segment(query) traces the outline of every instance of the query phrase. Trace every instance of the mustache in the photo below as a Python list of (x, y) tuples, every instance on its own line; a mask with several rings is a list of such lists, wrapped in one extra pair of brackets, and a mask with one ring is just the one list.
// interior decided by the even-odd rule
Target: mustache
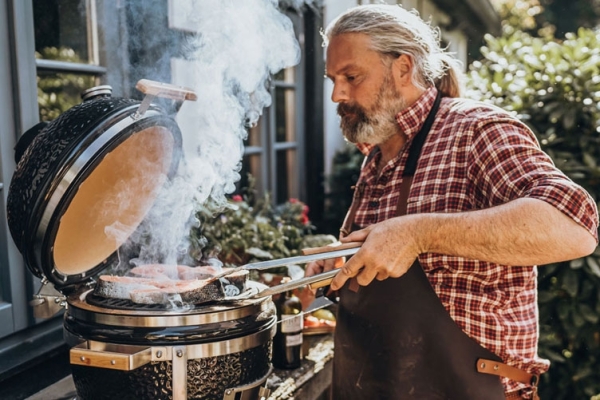
[(353, 114), (356, 115), (357, 119), (361, 120), (365, 120), (367, 119), (365, 110), (360, 106), (355, 104), (339, 103), (337, 108), (337, 112), (340, 117), (344, 117), (349, 114)]

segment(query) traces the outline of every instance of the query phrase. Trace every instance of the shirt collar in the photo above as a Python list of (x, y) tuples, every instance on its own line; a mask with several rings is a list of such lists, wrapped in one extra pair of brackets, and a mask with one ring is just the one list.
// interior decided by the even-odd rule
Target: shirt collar
[(396, 116), (396, 120), (402, 132), (406, 135), (409, 140), (417, 134), (423, 125), (434, 104), (437, 93), (437, 89), (434, 87), (430, 87), (412, 104), (408, 107), (400, 112)]
[[(409, 141), (420, 130), (433, 106), (438, 90), (432, 86), (424, 91), (423, 93), (415, 102), (405, 109), (399, 112), (396, 116), (396, 120), (400, 128), (405, 134)], [(357, 143), (356, 145), (359, 151), (365, 155), (369, 154), (375, 146), (375, 145), (363, 143)]]

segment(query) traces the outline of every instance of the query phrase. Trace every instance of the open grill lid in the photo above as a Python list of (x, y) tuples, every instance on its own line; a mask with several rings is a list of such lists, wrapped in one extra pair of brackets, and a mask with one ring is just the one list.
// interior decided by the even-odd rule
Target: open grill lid
[(141, 79), (136, 87), (147, 96), (142, 102), (127, 99), (110, 97), (109, 87), (105, 86), (90, 89), (82, 96), (86, 100), (81, 104), (73, 107), (45, 126), (37, 125), (21, 137), (30, 143), (19, 143), (17, 155), (22, 152), (10, 185), (7, 202), (7, 217), (11, 234), (29, 269), (39, 278), (46, 278), (59, 289), (80, 283), (105, 268), (121, 246), (140, 224), (153, 204), (164, 183), (175, 174), (181, 157), (182, 137), (178, 126), (173, 118), (151, 102), (155, 96), (166, 97), (179, 102), (196, 99), (196, 95), (188, 89)]

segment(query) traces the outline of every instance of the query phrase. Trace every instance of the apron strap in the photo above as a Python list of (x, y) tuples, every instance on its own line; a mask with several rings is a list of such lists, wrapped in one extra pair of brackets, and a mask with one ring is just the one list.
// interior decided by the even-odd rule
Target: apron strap
[(396, 216), (406, 215), (408, 199), (414, 175), (415, 174), (419, 158), (426, 138), (432, 126), (441, 101), (441, 96), (439, 90), (431, 110), (421, 129), (416, 135), (413, 140), (408, 157), (405, 168), (402, 175), (402, 179), (398, 201), (396, 209)]
[(495, 375), (507, 378), (513, 381), (526, 384), (532, 386), (532, 399), (539, 400), (537, 392), (538, 388), (539, 378), (539, 374), (531, 374), (521, 369), (493, 360), (479, 358), (477, 361), (477, 371), (481, 373)]
[(426, 138), (432, 126), (441, 101), (441, 96), (439, 90), (438, 92), (433, 105), (422, 127), (413, 139), (406, 164), (403, 172), (403, 176), (413, 176), (416, 170), (417, 164)]

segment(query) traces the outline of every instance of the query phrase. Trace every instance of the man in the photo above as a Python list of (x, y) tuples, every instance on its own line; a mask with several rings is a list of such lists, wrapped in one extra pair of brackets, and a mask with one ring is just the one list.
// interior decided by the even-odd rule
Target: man
[[(440, 48), (438, 33), (414, 14), (398, 6), (370, 5), (349, 9), (325, 30), (327, 76), (333, 83), (332, 101), (337, 102), (343, 135), (366, 155), (352, 205), (342, 229), (341, 242), (364, 242), (360, 250), (345, 263), (330, 286), (339, 293), (338, 320), (335, 337), (333, 392), (335, 399), (535, 399), (539, 374), (547, 370), (549, 362), (537, 356), (538, 327), (536, 265), (573, 259), (590, 254), (597, 245), (598, 214), (592, 197), (555, 168), (550, 158), (541, 151), (531, 130), (501, 109), (460, 98), (459, 72), (452, 58)], [(333, 260), (308, 264), (307, 276), (334, 268)]]

